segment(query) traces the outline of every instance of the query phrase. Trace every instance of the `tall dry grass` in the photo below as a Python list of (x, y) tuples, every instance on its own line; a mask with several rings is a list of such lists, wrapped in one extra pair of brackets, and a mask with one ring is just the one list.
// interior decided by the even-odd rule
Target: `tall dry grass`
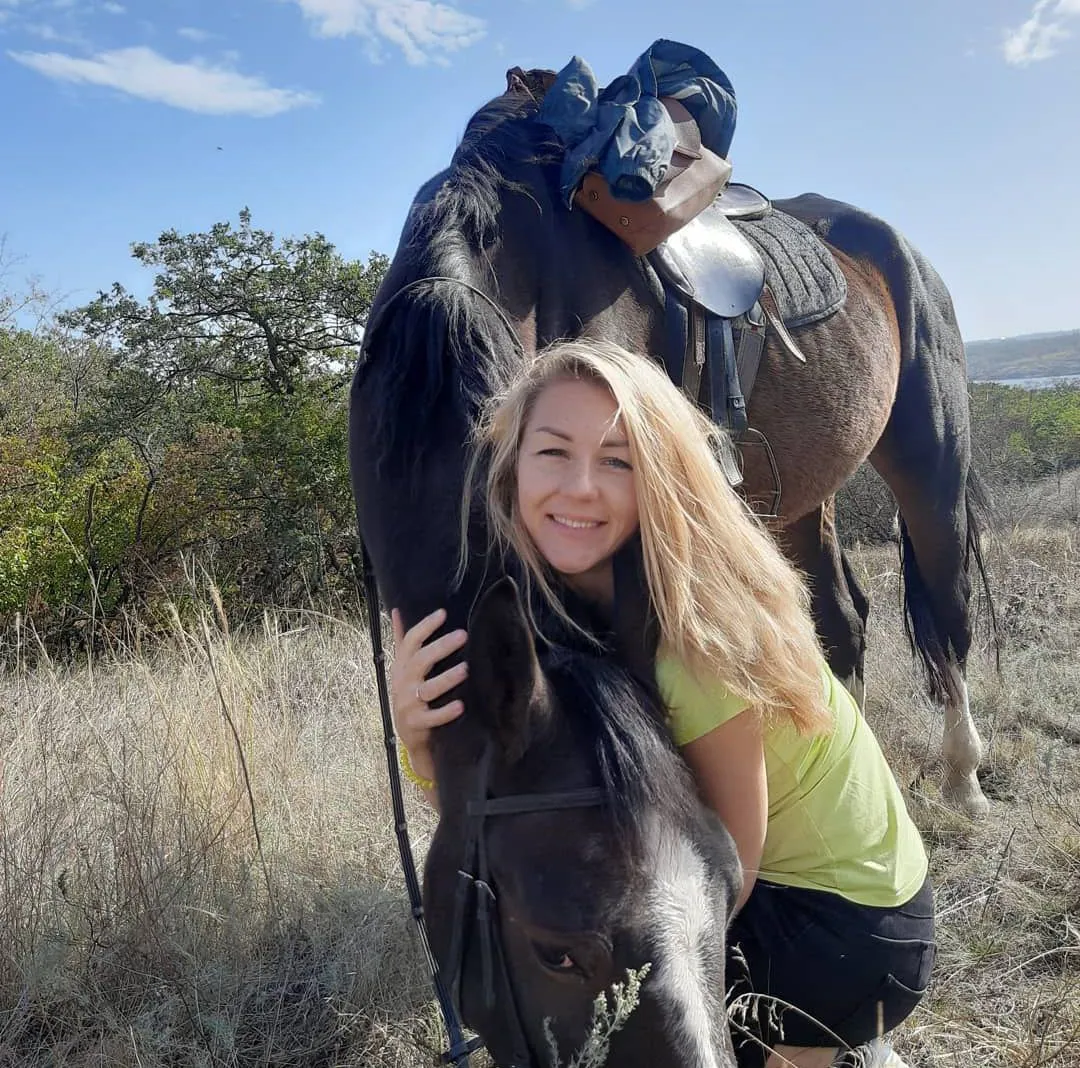
[[(441, 1038), (405, 903), (386, 795), (384, 761), (366, 635), (353, 624), (315, 616), (267, 619), (260, 633), (230, 637), (210, 613), (203, 625), (174, 626), (171, 638), (153, 652), (119, 649), (76, 670), (44, 663), (0, 677), (0, 1065), (235, 1066), (429, 1065)], [(929, 844), (940, 912), (940, 957), (930, 995), (896, 1040), (914, 1066), (1078, 1066), (1080, 1058), (1080, 543), (1075, 524), (1035, 522), (1026, 514), (989, 553), (1005, 644), (1000, 677), (983, 654), (973, 657), (973, 703), (987, 747), (984, 785), (994, 804), (990, 819), (976, 825), (941, 803), (937, 759), (940, 719), (930, 707), (902, 637), (897, 603), (895, 554), (887, 549), (860, 550), (855, 561), (872, 593), (868, 714), (884, 742)], [(420, 855), (432, 828), (431, 816), (411, 800), (412, 832)]]
[[(413, 948), (385, 795), (385, 770), (365, 635), (341, 621), (311, 618), (289, 629), (269, 618), (261, 634), (235, 640), (216, 627), (176, 628), (172, 641), (150, 656), (101, 659), (77, 671), (47, 665), (8, 676), (0, 684), (3, 777), (0, 797), (0, 1064), (113, 1065), (307, 1065), (423, 1063), (416, 1044), (426, 1035), (429, 994)], [(412, 825), (421, 845), (431, 817), (415, 810)]]
[(929, 849), (938, 907), (939, 955), (930, 994), (896, 1039), (912, 1066), (1077, 1067), (1080, 1063), (1080, 656), (1080, 528), (1069, 516), (1075, 486), (1069, 483), (1059, 497), (1054, 485), (999, 494), (1001, 526), (986, 548), (1001, 635), (1001, 672), (995, 670), (986, 627), (969, 669), (972, 705), (986, 748), (980, 778), (993, 807), (989, 819), (975, 824), (941, 802), (940, 740), (942, 723), (913, 673), (899, 618), (896, 551), (884, 547), (856, 552), (857, 567), (873, 598), (869, 647), (867, 713), (906, 792)]

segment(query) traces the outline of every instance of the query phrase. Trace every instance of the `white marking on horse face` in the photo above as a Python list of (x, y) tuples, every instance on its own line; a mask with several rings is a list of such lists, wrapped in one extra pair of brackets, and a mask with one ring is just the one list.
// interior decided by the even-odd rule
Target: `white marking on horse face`
[(647, 898), (647, 908), (658, 945), (657, 957), (650, 980), (670, 1020), (686, 1068), (723, 1068), (715, 1055), (713, 1036), (719, 1020), (723, 1026), (722, 982), (720, 976), (706, 974), (701, 950), (715, 934), (717, 919), (712, 910), (705, 862), (684, 836), (656, 833), (652, 854), (655, 877)]

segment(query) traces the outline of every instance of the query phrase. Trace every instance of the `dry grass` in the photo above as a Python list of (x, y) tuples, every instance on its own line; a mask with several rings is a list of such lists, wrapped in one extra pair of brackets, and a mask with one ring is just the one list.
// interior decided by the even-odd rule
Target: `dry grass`
[[(0, 879), (0, 1064), (158, 1066), (175, 1065), (428, 1066), (441, 1037), (406, 909), (386, 797), (385, 770), (365, 634), (346, 622), (310, 617), (289, 626), (269, 620), (262, 634), (234, 639), (216, 629), (176, 628), (172, 641), (152, 655), (120, 654), (76, 671), (46, 665), (0, 678)], [(888, 549), (861, 551), (855, 558), (874, 593), (868, 711), (896, 767), (930, 847), (940, 912), (940, 958), (930, 995), (897, 1040), (914, 1066), (1080, 1066), (1080, 663), (1080, 539), (1074, 525), (1035, 526), (1027, 519), (990, 553), (1005, 642), (1000, 678), (981, 655), (972, 664), (973, 699), (987, 747), (984, 785), (993, 800), (992, 818), (978, 826), (941, 805), (936, 757), (940, 722), (925, 698), (899, 630), (894, 556)], [(420, 854), (431, 827), (430, 815), (413, 806), (412, 829)], [(240, 740), (250, 782), (250, 798), (229, 719)]]
[[(0, 808), (0, 999), (0, 1064), (83, 1065), (321, 1065), (425, 1063), (415, 1045), (429, 1030), (428, 989), (414, 950), (385, 796), (385, 769), (365, 637), (349, 624), (312, 619), (288, 632), (269, 621), (263, 635), (238, 642), (212, 630), (208, 641), (179, 631), (169, 647), (148, 658), (121, 659), (76, 671), (42, 668), (0, 682), (3, 778)], [(225, 708), (236, 728), (247, 766), (262, 849), (257, 848), (246, 781)], [(413, 826), (422, 846), (427, 814), (415, 812)]]
[(990, 548), (989, 563), (1002, 633), (1001, 675), (996, 674), (989, 654), (973, 656), (970, 673), (973, 707), (986, 748), (980, 778), (993, 807), (990, 818), (976, 825), (943, 805), (940, 793), (942, 770), (937, 759), (942, 724), (919, 687), (900, 631), (895, 552), (885, 548), (861, 551), (856, 558), (873, 596), (868, 677), (868, 715), (888, 753), (929, 847), (939, 915), (939, 957), (930, 994), (896, 1039), (913, 1066), (1075, 1067), (1080, 1064), (1080, 658), (1080, 539), (1075, 525), (1059, 524), (1017, 525)]

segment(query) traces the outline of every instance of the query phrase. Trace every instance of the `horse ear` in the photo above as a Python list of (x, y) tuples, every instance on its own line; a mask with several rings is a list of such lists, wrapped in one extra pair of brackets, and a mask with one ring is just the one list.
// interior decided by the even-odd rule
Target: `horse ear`
[(466, 696), (466, 708), (491, 732), (508, 764), (517, 763), (528, 749), (534, 698), (541, 685), (541, 671), (528, 619), (523, 609), (517, 585), (512, 578), (504, 577), (489, 588), (477, 603), (468, 627), (469, 635), (466, 657), (469, 665), (469, 691)]
[(539, 104), (553, 84), (557, 76), (555, 71), (544, 69), (532, 69), (525, 71), (519, 65), (506, 71), (508, 94), (528, 94)]
[(650, 601), (640, 536), (634, 536), (615, 555), (613, 560), (615, 601), (614, 608), (614, 633), (616, 650), (624, 666), (643, 684), (652, 690), (655, 685), (655, 659), (659, 641), (659, 623)]

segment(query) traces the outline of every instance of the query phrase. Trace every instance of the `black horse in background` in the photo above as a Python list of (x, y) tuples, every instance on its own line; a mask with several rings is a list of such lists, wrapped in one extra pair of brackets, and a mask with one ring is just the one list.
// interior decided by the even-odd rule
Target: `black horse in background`
[[(467, 449), (481, 405), (536, 351), (556, 339), (585, 334), (610, 340), (644, 356), (665, 354), (664, 292), (652, 268), (584, 212), (568, 210), (557, 193), (561, 148), (536, 118), (537, 100), (523, 87), (493, 100), (472, 118), (450, 167), (424, 185), (411, 208), (396, 255), (374, 303), (351, 395), (350, 461), (360, 527), (384, 597), (410, 625), (440, 605), (448, 609), (447, 628), (470, 627), (464, 717), (434, 733), (433, 749), (442, 817), (427, 857), (424, 893), (437, 959), (458, 990), (465, 1019), (484, 1037), (499, 1064), (547, 1064), (545, 1019), (565, 1057), (581, 1046), (595, 994), (629, 970), (651, 965), (639, 1007), (613, 1042), (609, 1063), (625, 1066), (724, 1067), (732, 1058), (722, 1009), (724, 939), (738, 868), (728, 835), (703, 811), (665, 734), (649, 685), (629, 670), (644, 618), (635, 583), (615, 579), (621, 660), (532, 643), (513, 589), (498, 582), (505, 567), (486, 555), (486, 533), (476, 515), (469, 524), (470, 566), (461, 585), (454, 584)], [(785, 491), (779, 535), (788, 552), (811, 577), (819, 631), (837, 674), (860, 681), (867, 603), (842, 555), (830, 520), (833, 494), (868, 456), (889, 483), (902, 509), (908, 616), (935, 693), (945, 702), (949, 792), (975, 812), (985, 806), (975, 775), (980, 748), (967, 705), (964, 666), (970, 642), (970, 564), (978, 549), (978, 498), (970, 467), (964, 351), (945, 289), (925, 260), (884, 224), (836, 202), (810, 195), (777, 205), (823, 231), (847, 279), (848, 299), (836, 315), (797, 334), (808, 363), (797, 366), (770, 342), (747, 414), (772, 442)], [(480, 834), (497, 905), (495, 964), (480, 929), (460, 930), (454, 903), (459, 869)], [(605, 805), (490, 817), (477, 828), (467, 813), (469, 800), (583, 790), (601, 790)], [(744, 473), (750, 494), (768, 486), (769, 474), (748, 454)]]

